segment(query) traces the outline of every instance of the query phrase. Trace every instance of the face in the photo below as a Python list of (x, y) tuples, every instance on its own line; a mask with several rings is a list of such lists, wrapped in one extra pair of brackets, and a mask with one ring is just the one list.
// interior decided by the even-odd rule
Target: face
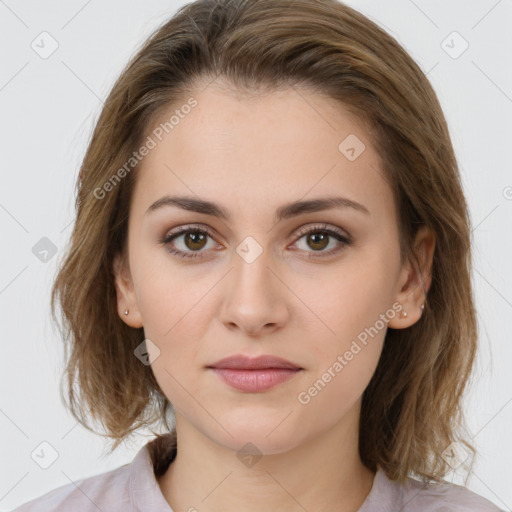
[[(383, 176), (379, 154), (372, 146), (364, 126), (338, 103), (307, 90), (289, 89), (253, 97), (240, 96), (216, 83), (193, 95), (198, 103), (160, 140), (150, 133), (156, 144), (140, 163), (129, 214), (127, 264), (116, 258), (115, 268), (120, 316), (131, 326), (144, 328), (156, 380), (176, 410), (180, 423), (235, 451), (250, 440), (264, 453), (280, 453), (343, 425), (357, 425), (361, 397), (377, 366), (387, 328), (405, 328), (419, 319), (422, 301), (417, 287), (409, 288), (414, 268), (400, 265), (396, 211), (391, 189)], [(271, 355), (285, 359), (301, 369), (272, 388), (256, 391), (239, 390), (226, 383), (219, 373), (207, 367), (224, 358), (239, 354), (250, 356)], [(160, 200), (168, 195), (215, 203), (225, 216), (191, 201), (173, 202)], [(345, 198), (330, 205), (308, 202), (328, 198)], [(409, 311), (407, 318), (399, 318), (400, 303)], [(161, 119), (169, 119), (177, 105)]]

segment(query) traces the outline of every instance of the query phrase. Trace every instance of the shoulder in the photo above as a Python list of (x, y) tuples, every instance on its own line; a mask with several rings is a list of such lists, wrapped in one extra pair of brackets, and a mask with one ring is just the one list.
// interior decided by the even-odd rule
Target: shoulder
[(164, 472), (170, 462), (177, 454), (176, 432), (157, 437), (142, 447), (131, 462), (107, 472), (64, 485), (28, 502), (13, 510), (12, 512), (98, 512), (98, 510), (106, 512), (129, 512), (133, 510), (156, 510), (170, 511), (169, 507), (159, 487), (156, 477)]
[(495, 504), (465, 487), (447, 482), (440, 483), (434, 482), (426, 484), (414, 479), (409, 478), (407, 482), (403, 487), (404, 512), (476, 512), (503, 512)]
[(378, 467), (370, 493), (358, 512), (395, 512), (399, 510), (403, 512), (504, 512), (490, 501), (462, 486), (446, 482), (434, 482), (424, 483), (409, 476), (403, 483), (388, 478), (383, 468)]
[(130, 465), (125, 465), (116, 469), (61, 486), (23, 504), (11, 512), (85, 512), (103, 510), (108, 510), (112, 512), (129, 510), (130, 498), (129, 490), (130, 482)]

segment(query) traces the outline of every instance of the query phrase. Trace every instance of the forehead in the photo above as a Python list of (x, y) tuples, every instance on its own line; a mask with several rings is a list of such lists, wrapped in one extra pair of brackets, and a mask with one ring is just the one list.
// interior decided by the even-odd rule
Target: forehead
[[(142, 207), (147, 207), (162, 195), (180, 193), (217, 201), (222, 198), (236, 209), (262, 209), (267, 205), (280, 205), (284, 202), (337, 192), (369, 206), (370, 210), (386, 208), (392, 198), (392, 193), (384, 177), (379, 156), (372, 144), (365, 124), (340, 103), (310, 90), (294, 87), (258, 94), (237, 93), (231, 88), (212, 83), (201, 91), (197, 91), (166, 109), (146, 134), (154, 140), (155, 146), (139, 164), (137, 181), (132, 200)], [(184, 108), (188, 104), (195, 104), (192, 108)], [(194, 103), (186, 102), (193, 96)]]

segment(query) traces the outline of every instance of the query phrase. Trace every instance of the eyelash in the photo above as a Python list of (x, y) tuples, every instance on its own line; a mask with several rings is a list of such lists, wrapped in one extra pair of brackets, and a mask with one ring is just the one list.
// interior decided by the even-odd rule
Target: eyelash
[[(180, 226), (177, 230), (166, 235), (160, 242), (170, 253), (183, 258), (202, 258), (203, 251), (184, 251), (173, 249), (169, 247), (170, 242), (182, 235), (190, 233), (196, 233), (208, 235), (212, 239), (214, 238), (209, 229), (192, 226)], [(342, 233), (329, 228), (326, 224), (320, 224), (305, 228), (299, 229), (297, 241), (307, 235), (314, 233), (322, 233), (334, 238), (340, 242), (344, 246), (350, 246), (353, 241), (342, 234)], [(328, 251), (312, 251), (315, 252), (320, 252), (321, 256), (312, 255), (307, 258), (318, 258), (329, 257), (343, 249), (339, 247)]]

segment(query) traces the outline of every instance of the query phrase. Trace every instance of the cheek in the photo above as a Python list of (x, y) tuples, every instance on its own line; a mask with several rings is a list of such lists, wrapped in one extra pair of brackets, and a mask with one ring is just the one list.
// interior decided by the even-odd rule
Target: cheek
[(140, 295), (140, 304), (145, 336), (151, 339), (164, 351), (169, 352), (179, 350), (184, 356), (187, 348), (191, 349), (201, 341), (207, 316), (206, 308), (209, 302), (205, 299), (208, 288), (200, 283), (190, 284), (191, 289), (183, 288), (179, 285), (167, 286), (163, 280), (151, 281), (146, 281)]
[(190, 395), (199, 396), (201, 389), (197, 378), (205, 359), (203, 343), (205, 338), (204, 319), (201, 298), (205, 293), (197, 285), (195, 289), (182, 288), (180, 284), (169, 287), (164, 279), (146, 280), (141, 294), (141, 308), (144, 324), (144, 333), (158, 348), (158, 356), (151, 364), (153, 373), (163, 392), (177, 410), (185, 410), (190, 407)]
[[(361, 252), (355, 257), (345, 259), (337, 269), (316, 273), (305, 280), (304, 274), (297, 277), (293, 288), (306, 306), (300, 308), (308, 322), (308, 329), (312, 333), (316, 330), (318, 338), (323, 339), (324, 343), (315, 346), (319, 354), (332, 352), (333, 349), (340, 350), (347, 349), (353, 339), (375, 324), (391, 306), (393, 289), (392, 272), (387, 261), (392, 261), (380, 256), (375, 256), (371, 251)], [(386, 325), (379, 321), (377, 327), (383, 338)]]
[[(348, 407), (358, 399), (370, 381), (380, 358), (387, 329), (387, 323), (394, 317), (395, 311), (391, 308), (393, 285), (391, 277), (393, 273), (390, 264), (393, 260), (375, 251), (360, 252), (357, 258), (351, 259), (347, 258), (340, 267), (339, 272), (335, 272), (324, 279), (317, 274), (310, 284), (301, 288), (301, 296), (308, 297), (307, 305), (317, 316), (308, 312), (309, 324), (306, 329), (310, 333), (311, 377), (306, 384), (313, 387), (303, 389), (312, 400), (307, 406), (313, 409), (327, 407), (329, 403), (338, 403)], [(333, 415), (341, 414), (339, 410), (332, 410)]]
[(308, 377), (299, 391), (303, 394), (296, 397), (296, 401), (308, 413), (306, 421), (323, 416), (325, 422), (335, 422), (345, 415), (360, 398), (372, 378), (380, 358), (387, 329), (387, 323), (381, 320), (381, 313), (385, 313), (388, 308), (387, 301), (387, 289), (375, 279), (362, 280), (349, 273), (337, 283), (329, 282), (323, 288), (323, 293), (311, 296), (311, 304), (323, 321), (312, 320), (316, 325), (315, 329), (311, 328), (305, 340), (309, 347), (311, 365)]
[[(208, 347), (204, 345), (205, 335), (210, 324), (212, 312), (208, 294), (218, 280), (211, 275), (200, 275), (190, 267), (184, 270), (168, 264), (158, 265), (140, 265), (137, 277), (137, 299), (143, 320), (145, 337), (153, 342), (159, 348), (158, 356), (152, 364), (152, 368), (157, 380), (169, 399), (179, 405), (183, 389), (180, 384), (193, 393), (196, 382), (192, 374), (208, 362)], [(187, 395), (182, 398), (187, 401)]]
[(206, 270), (198, 271), (197, 267), (181, 265), (162, 247), (134, 253), (134, 281), (136, 285), (137, 302), (143, 319), (145, 335), (165, 343), (172, 339), (190, 323), (190, 317), (195, 315), (204, 303), (203, 299), (215, 282), (213, 278)]

